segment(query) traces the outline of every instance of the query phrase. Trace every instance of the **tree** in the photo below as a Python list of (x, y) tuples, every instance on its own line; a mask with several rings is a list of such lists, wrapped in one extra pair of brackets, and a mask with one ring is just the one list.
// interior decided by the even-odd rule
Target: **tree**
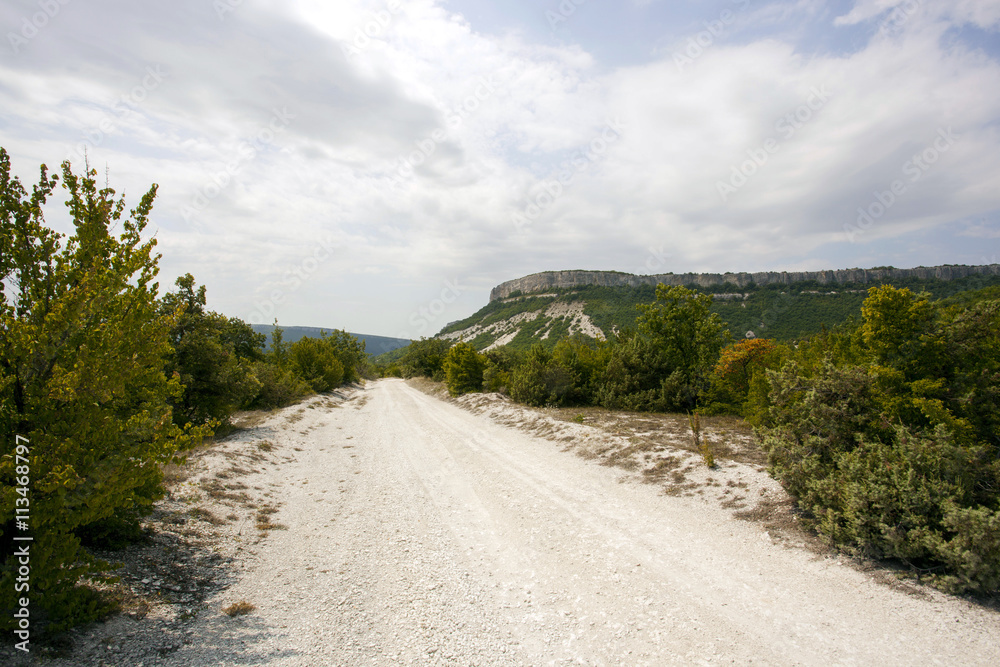
[(485, 359), (470, 345), (463, 342), (452, 346), (447, 353), (444, 363), (446, 382), (449, 392), (453, 396), (458, 396), (465, 393), (481, 391), (483, 386), (483, 377), (485, 366)]
[(295, 374), (309, 385), (315, 392), (326, 392), (339, 386), (343, 383), (345, 376), (345, 366), (337, 355), (337, 351), (332, 341), (324, 337), (318, 338), (304, 337), (292, 344), (289, 349), (289, 355), (291, 366)]
[(709, 396), (711, 410), (717, 412), (734, 412), (757, 423), (767, 408), (765, 370), (777, 368), (786, 350), (771, 339), (754, 338), (740, 340), (722, 349), (711, 376), (711, 388)]
[[(81, 549), (80, 534), (113, 526), (136, 529), (139, 518), (163, 492), (160, 465), (172, 461), (209, 431), (175, 426), (170, 402), (182, 392), (177, 379), (164, 375), (173, 315), (160, 313), (157, 300), (155, 239), (142, 238), (157, 190), (154, 184), (129, 215), (111, 187), (97, 189), (94, 170), (76, 176), (67, 161), (62, 166), (62, 182), (75, 232), (67, 238), (47, 227), (41, 210), (59, 181), (42, 166), (40, 178), (30, 195), (10, 171), (9, 155), (0, 147), (0, 441), (0, 526), (4, 541), (23, 531), (14, 522), (17, 488), (26, 488), (30, 499), (32, 617), (57, 629), (98, 616), (102, 607), (90, 589), (78, 586), (81, 577), (98, 575), (104, 566)], [(8, 557), (0, 574), (0, 608), (13, 609), (15, 561)], [(15, 435), (30, 442), (27, 476), (14, 463)], [(12, 616), (4, 613), (0, 625), (10, 628)]]
[(423, 376), (439, 381), (444, 380), (444, 359), (452, 343), (448, 340), (435, 338), (427, 339), (423, 338), (417, 341), (412, 341), (399, 360), (399, 363), (403, 377)]
[(680, 286), (668, 287), (662, 284), (656, 287), (656, 303), (640, 305), (636, 331), (622, 331), (613, 345), (603, 376), (598, 399), (604, 407), (643, 410), (692, 410), (708, 387), (708, 376), (728, 335), (719, 316), (710, 312), (711, 297)]
[(175, 404), (174, 418), (177, 423), (214, 424), (226, 422), (232, 413), (253, 399), (261, 388), (261, 383), (251, 370), (250, 361), (262, 358), (264, 336), (255, 332), (243, 321), (206, 310), (206, 286), (195, 289), (194, 277), (189, 273), (176, 280), (177, 292), (169, 293), (162, 298), (161, 311), (165, 314), (173, 314), (175, 319), (170, 335), (173, 350), (166, 369), (168, 374), (176, 374), (185, 391)]

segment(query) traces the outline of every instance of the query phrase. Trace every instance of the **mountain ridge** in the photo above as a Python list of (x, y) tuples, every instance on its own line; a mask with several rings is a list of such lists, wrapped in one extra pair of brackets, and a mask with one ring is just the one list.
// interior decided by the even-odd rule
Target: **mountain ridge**
[(662, 283), (668, 285), (694, 285), (705, 288), (713, 285), (732, 284), (741, 288), (750, 285), (790, 284), (809, 281), (825, 284), (868, 283), (888, 280), (927, 279), (954, 280), (975, 274), (1000, 275), (1000, 264), (982, 265), (946, 265), (900, 269), (893, 267), (858, 268), (820, 271), (784, 272), (689, 273), (640, 275), (613, 271), (576, 270), (560, 271), (545, 271), (500, 283), (491, 290), (489, 302), (508, 297), (515, 293), (529, 294), (555, 288), (570, 288), (591, 285), (610, 287), (637, 287)]

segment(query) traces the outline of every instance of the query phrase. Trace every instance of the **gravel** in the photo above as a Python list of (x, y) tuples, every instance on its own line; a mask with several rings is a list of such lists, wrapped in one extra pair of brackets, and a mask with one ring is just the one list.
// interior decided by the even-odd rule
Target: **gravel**
[[(198, 455), (158, 513), (175, 517), (186, 507), (192, 533), (156, 538), (186, 553), (176, 562), (194, 574), (173, 579), (134, 569), (135, 611), (74, 633), (66, 656), (44, 659), (46, 665), (659, 665), (724, 664), (829, 665), (1000, 664), (1000, 615), (986, 608), (924, 588), (917, 594), (883, 583), (839, 559), (775, 542), (761, 524), (738, 520), (713, 497), (666, 494), (658, 485), (638, 483), (636, 474), (573, 455), (559, 443), (427, 395), (398, 380), (381, 380), (336, 396), (321, 396), (290, 408)], [(230, 616), (222, 611), (237, 602), (248, 602), (249, 613)], [(6, 651), (0, 658), (7, 664), (32, 664)]]

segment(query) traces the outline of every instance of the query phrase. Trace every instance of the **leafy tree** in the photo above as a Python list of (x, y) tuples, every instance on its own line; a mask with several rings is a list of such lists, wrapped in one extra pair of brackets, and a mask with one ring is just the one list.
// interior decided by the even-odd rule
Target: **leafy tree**
[[(41, 210), (59, 181), (42, 166), (39, 181), (30, 194), (10, 172), (9, 154), (0, 148), (0, 421), (0, 527), (4, 544), (21, 531), (14, 523), (17, 488), (27, 485), (30, 501), (32, 618), (57, 629), (97, 617), (103, 608), (90, 589), (78, 585), (83, 576), (97, 577), (105, 566), (81, 549), (79, 533), (113, 524), (135, 529), (139, 518), (163, 492), (160, 464), (172, 462), (208, 429), (180, 428), (173, 423), (171, 405), (182, 389), (177, 379), (164, 374), (174, 316), (159, 312), (157, 299), (155, 239), (142, 238), (157, 190), (155, 184), (126, 216), (124, 198), (116, 199), (114, 189), (97, 187), (95, 170), (76, 176), (67, 162), (62, 164), (62, 182), (75, 231), (69, 238), (47, 227)], [(0, 609), (13, 609), (15, 559), (7, 556), (0, 573)], [(13, 454), (17, 435), (31, 441), (27, 476), (18, 471)], [(11, 628), (12, 615), (4, 612), (0, 625)]]
[(639, 306), (638, 331), (651, 339), (664, 366), (680, 373), (682, 383), (691, 386), (697, 386), (714, 364), (728, 334), (720, 317), (711, 311), (712, 297), (681, 286), (668, 287), (661, 284), (656, 287), (656, 303)]
[(485, 366), (483, 375), (484, 391), (508, 393), (511, 374), (521, 360), (521, 354), (503, 346), (483, 352), (485, 359)]
[(403, 377), (414, 377), (419, 376), (431, 378), (438, 381), (444, 380), (444, 360), (448, 350), (451, 346), (451, 342), (443, 339), (427, 339), (423, 338), (418, 341), (411, 342), (401, 357), (399, 363)]
[(175, 322), (170, 335), (173, 351), (167, 367), (168, 374), (176, 373), (185, 391), (175, 404), (174, 419), (179, 425), (188, 422), (197, 424), (226, 422), (233, 412), (252, 400), (260, 392), (261, 384), (249, 366), (252, 360), (261, 360), (265, 336), (255, 333), (246, 322), (206, 310), (206, 287), (202, 286), (196, 289), (194, 277), (189, 273), (176, 280), (177, 291), (164, 296), (161, 307), (162, 313), (175, 315)]
[(709, 386), (709, 375), (728, 334), (718, 316), (710, 311), (711, 297), (681, 286), (669, 287), (661, 284), (656, 287), (657, 302), (640, 306), (636, 331), (622, 331), (613, 343), (598, 391), (598, 399), (604, 407), (640, 410), (669, 410), (688, 411), (694, 408)]
[(289, 355), (291, 366), (296, 375), (307, 383), (315, 392), (326, 392), (339, 386), (343, 383), (345, 376), (345, 368), (337, 353), (335, 346), (324, 337), (318, 338), (303, 337), (289, 347)]
[(776, 368), (788, 350), (769, 339), (754, 338), (739, 340), (723, 349), (713, 370), (711, 378), (711, 388), (706, 399), (710, 404), (710, 408), (702, 412), (731, 412), (755, 420), (766, 406), (766, 370)]
[(549, 365), (552, 359), (551, 354), (543, 345), (537, 344), (530, 349), (523, 362), (514, 369), (511, 374), (509, 391), (511, 398), (518, 402), (533, 406), (543, 406), (549, 403), (556, 387), (549, 376)]
[(367, 356), (365, 352), (365, 343), (343, 330), (335, 330), (331, 333), (321, 332), (321, 337), (334, 352), (344, 368), (344, 375), (343, 382), (350, 383), (359, 382), (363, 374), (367, 373)]
[(454, 397), (465, 393), (481, 391), (483, 386), (483, 375), (485, 367), (485, 360), (472, 346), (466, 343), (458, 343), (450, 348), (446, 356), (444, 363), (446, 382), (449, 392)]
[(573, 403), (574, 389), (579, 386), (580, 376), (571, 368), (564, 365), (543, 344), (538, 344), (530, 349), (523, 362), (512, 372), (510, 382), (510, 395), (515, 400), (532, 406), (557, 405), (567, 405)]

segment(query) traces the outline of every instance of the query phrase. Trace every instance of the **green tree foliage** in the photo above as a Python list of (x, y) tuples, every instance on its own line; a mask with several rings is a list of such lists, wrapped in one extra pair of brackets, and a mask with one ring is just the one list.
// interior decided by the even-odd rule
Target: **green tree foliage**
[(484, 352), (485, 364), (483, 377), (484, 383), (484, 391), (495, 392), (509, 393), (510, 375), (520, 362), (522, 354), (505, 347), (500, 347)]
[(773, 471), (811, 517), (817, 530), (838, 545), (870, 556), (902, 559), (951, 590), (994, 591), (1000, 588), (1000, 395), (1000, 302), (988, 299), (963, 308), (942, 308), (907, 290), (885, 286), (871, 289), (862, 309), (864, 320), (855, 331), (823, 336), (796, 351), (780, 371), (770, 373), (770, 427), (761, 431)]
[[(42, 167), (39, 181), (30, 194), (10, 172), (9, 154), (0, 148), (0, 453), (0, 526), (4, 558), (0, 578), (0, 626), (11, 628), (15, 564), (10, 538), (19, 531), (14, 522), (17, 488), (27, 484), (30, 501), (32, 619), (55, 630), (96, 617), (102, 608), (90, 590), (79, 585), (81, 577), (98, 575), (104, 566), (81, 549), (80, 532), (114, 523), (132, 528), (162, 493), (160, 465), (171, 461), (208, 431), (199, 428), (183, 429), (173, 423), (171, 403), (183, 391), (177, 379), (164, 374), (174, 316), (158, 311), (155, 240), (142, 238), (156, 193), (155, 184), (126, 216), (124, 199), (115, 199), (114, 189), (97, 187), (94, 170), (79, 176), (64, 162), (61, 177), (75, 231), (68, 238), (47, 228), (41, 210), (59, 180)], [(29, 474), (18, 474), (13, 453), (17, 434), (30, 440)]]
[(403, 377), (426, 377), (439, 381), (445, 380), (444, 363), (445, 357), (451, 345), (450, 341), (442, 339), (422, 339), (412, 342), (405, 350), (398, 362)]
[(522, 361), (509, 372), (509, 393), (514, 400), (533, 406), (554, 405), (563, 406), (592, 404), (595, 399), (595, 391), (607, 361), (607, 349), (604, 345), (579, 339), (561, 339), (551, 351), (541, 344), (532, 347)]
[(756, 424), (767, 409), (766, 397), (767, 393), (766, 370), (779, 368), (782, 358), (787, 356), (789, 349), (770, 339), (755, 338), (738, 340), (721, 351), (711, 376), (711, 387), (705, 399), (709, 405), (702, 411), (708, 414), (729, 413), (741, 415)]
[(283, 331), (276, 323), (271, 335), (271, 347), (261, 358), (249, 361), (249, 369), (260, 385), (256, 395), (244, 407), (263, 409), (271, 409), (285, 406), (312, 392), (311, 387), (294, 373), (289, 362), (289, 344), (284, 342)]
[(367, 372), (368, 366), (368, 360), (365, 350), (365, 343), (343, 330), (335, 330), (331, 333), (321, 332), (321, 337), (329, 347), (333, 349), (344, 368), (344, 374), (343, 383), (355, 383), (360, 381)]
[(529, 350), (523, 362), (511, 373), (509, 391), (513, 400), (532, 406), (541, 406), (560, 403), (572, 387), (573, 379), (567, 369), (553, 363), (552, 353), (541, 344), (537, 344)]
[(295, 375), (309, 385), (313, 391), (322, 392), (331, 390), (346, 382), (356, 382), (360, 380), (366, 362), (364, 344), (346, 332), (337, 330), (330, 334), (324, 331), (320, 331), (320, 338), (303, 337), (289, 346), (287, 351), (289, 367)]
[(483, 376), (485, 368), (485, 359), (470, 345), (466, 343), (458, 343), (449, 349), (444, 362), (444, 368), (446, 379), (446, 384), (451, 395), (456, 396), (471, 392), (481, 391), (483, 387)]
[(324, 392), (340, 386), (344, 379), (344, 366), (338, 357), (334, 348), (323, 339), (305, 337), (297, 341), (290, 346), (289, 353), (291, 366), (297, 376), (304, 380), (315, 392)]
[(711, 297), (684, 287), (659, 285), (656, 290), (657, 302), (640, 306), (636, 332), (626, 331), (619, 335), (610, 353), (599, 393), (599, 400), (604, 407), (643, 410), (690, 411), (709, 386), (709, 376), (728, 334), (719, 316), (711, 312)]
[(175, 314), (175, 323), (170, 332), (172, 351), (166, 371), (169, 375), (175, 373), (185, 390), (174, 406), (174, 420), (179, 424), (190, 422), (197, 424), (226, 422), (231, 414), (254, 399), (260, 392), (262, 384), (253, 371), (252, 362), (262, 360), (265, 337), (255, 332), (243, 321), (206, 310), (206, 288), (202, 286), (196, 289), (194, 276), (187, 274), (176, 280), (177, 292), (168, 293), (162, 300), (161, 311), (165, 314)]

